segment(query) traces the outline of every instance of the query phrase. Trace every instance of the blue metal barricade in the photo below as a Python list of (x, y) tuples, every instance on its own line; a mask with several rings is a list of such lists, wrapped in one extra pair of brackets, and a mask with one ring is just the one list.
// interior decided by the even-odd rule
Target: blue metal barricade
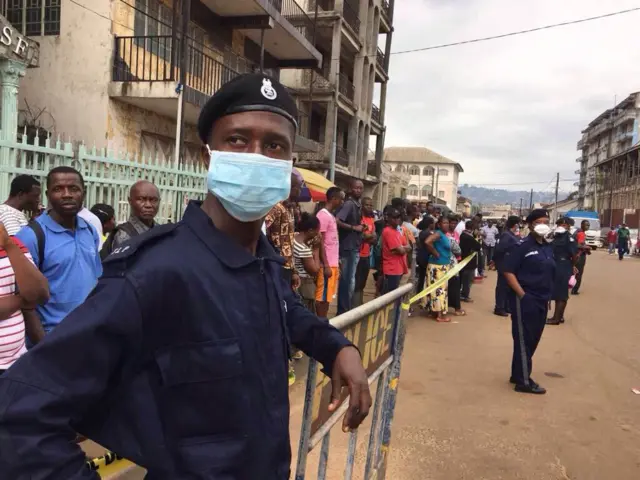
[[(408, 309), (402, 308), (413, 289), (413, 285), (408, 284), (333, 319), (331, 323), (343, 332), (348, 339), (359, 348), (370, 385), (377, 381), (377, 387), (371, 414), (372, 418), (368, 439), (364, 478), (381, 480), (385, 478), (392, 423), (396, 402), (397, 390), (404, 343)], [(325, 480), (330, 446), (330, 431), (346, 412), (348, 406), (346, 388), (339, 407), (332, 414), (328, 411), (331, 395), (330, 379), (318, 371), (317, 361), (310, 360), (305, 396), (300, 442), (297, 461), (295, 480), (305, 480), (308, 453), (321, 442), (317, 480)], [(350, 432), (344, 478), (350, 480), (353, 473), (358, 431)]]

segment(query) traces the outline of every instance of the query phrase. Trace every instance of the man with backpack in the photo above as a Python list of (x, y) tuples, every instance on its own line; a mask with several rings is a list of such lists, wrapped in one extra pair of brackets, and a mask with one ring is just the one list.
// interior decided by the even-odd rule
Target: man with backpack
[(137, 182), (131, 187), (129, 197), (129, 202), (131, 213), (128, 221), (116, 227), (109, 235), (100, 252), (101, 259), (104, 259), (117, 248), (128, 242), (131, 238), (146, 232), (156, 225), (154, 220), (159, 210), (160, 194), (158, 188), (152, 183), (146, 180), (142, 180)]
[(98, 251), (100, 240), (94, 228), (78, 215), (83, 203), (85, 192), (83, 176), (76, 170), (67, 166), (59, 166), (49, 171), (46, 181), (46, 193), (50, 210), (43, 213), (20, 230), (16, 236), (26, 247), (37, 266), (49, 283), (50, 297), (47, 303), (37, 306), (36, 310), (47, 334), (52, 330), (73, 310), (82, 303), (93, 289), (102, 273), (102, 267)]

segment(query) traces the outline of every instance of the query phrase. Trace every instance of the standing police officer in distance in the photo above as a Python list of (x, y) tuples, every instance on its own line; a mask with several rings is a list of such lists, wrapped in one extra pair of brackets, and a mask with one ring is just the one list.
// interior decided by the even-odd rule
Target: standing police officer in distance
[(531, 233), (514, 248), (506, 253), (503, 265), (503, 273), (510, 288), (510, 306), (512, 314), (512, 333), (514, 345), (510, 381), (515, 384), (515, 390), (524, 393), (543, 394), (547, 391), (531, 378), (532, 359), (541, 338), (545, 326), (549, 301), (552, 294), (555, 270), (555, 262), (551, 245), (547, 242), (546, 237), (550, 232), (548, 211), (542, 209), (534, 209), (526, 219)]
[(68, 316), (55, 331), (0, 378), (0, 477), (15, 480), (43, 478), (54, 480), (99, 479), (98, 473), (87, 470), (83, 451), (71, 441), (77, 431), (148, 470), (149, 479), (282, 480), (289, 478), (291, 461), (287, 367), (292, 344), (322, 363), (333, 382), (332, 411), (337, 408), (343, 385), (349, 387), (350, 399), (342, 429), (356, 429), (368, 413), (372, 400), (358, 351), (341, 333), (303, 307), (281, 273), (283, 262), (261, 232), (262, 221), (272, 207), (289, 196), (297, 109), (286, 89), (272, 78), (253, 74), (236, 78), (222, 87), (203, 108), (198, 124), (199, 136), (210, 152), (206, 200), (190, 203), (180, 223), (155, 227), (112, 254), (105, 262), (104, 274), (91, 296)]

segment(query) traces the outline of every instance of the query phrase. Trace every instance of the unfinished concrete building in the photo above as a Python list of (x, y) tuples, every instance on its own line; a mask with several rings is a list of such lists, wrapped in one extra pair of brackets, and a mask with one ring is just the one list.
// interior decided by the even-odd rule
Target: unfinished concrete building
[[(323, 57), (321, 68), (316, 70), (281, 70), (281, 79), (296, 95), (303, 122), (307, 121), (308, 138), (318, 143), (317, 152), (300, 152), (296, 164), (334, 178), (336, 184), (345, 187), (352, 177), (364, 180), (366, 194), (381, 197), (376, 187), (382, 179), (382, 164), (385, 128), (384, 120), (392, 31), (394, 0), (302, 0), (301, 4), (311, 19), (318, 18), (313, 44)], [(369, 149), (370, 143), (376, 147)]]

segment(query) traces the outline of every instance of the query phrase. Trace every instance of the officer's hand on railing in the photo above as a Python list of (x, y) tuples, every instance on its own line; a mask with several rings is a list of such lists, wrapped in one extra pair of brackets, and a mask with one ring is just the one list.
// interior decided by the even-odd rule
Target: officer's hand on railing
[(367, 376), (362, 364), (361, 358), (357, 349), (353, 347), (345, 347), (339, 352), (333, 365), (332, 378), (332, 391), (331, 402), (329, 406), (329, 411), (334, 412), (340, 404), (341, 393), (343, 385), (347, 387), (350, 395), (348, 408), (343, 421), (343, 431), (346, 432), (357, 428), (364, 420), (368, 414), (372, 403), (372, 399), (369, 388)]

